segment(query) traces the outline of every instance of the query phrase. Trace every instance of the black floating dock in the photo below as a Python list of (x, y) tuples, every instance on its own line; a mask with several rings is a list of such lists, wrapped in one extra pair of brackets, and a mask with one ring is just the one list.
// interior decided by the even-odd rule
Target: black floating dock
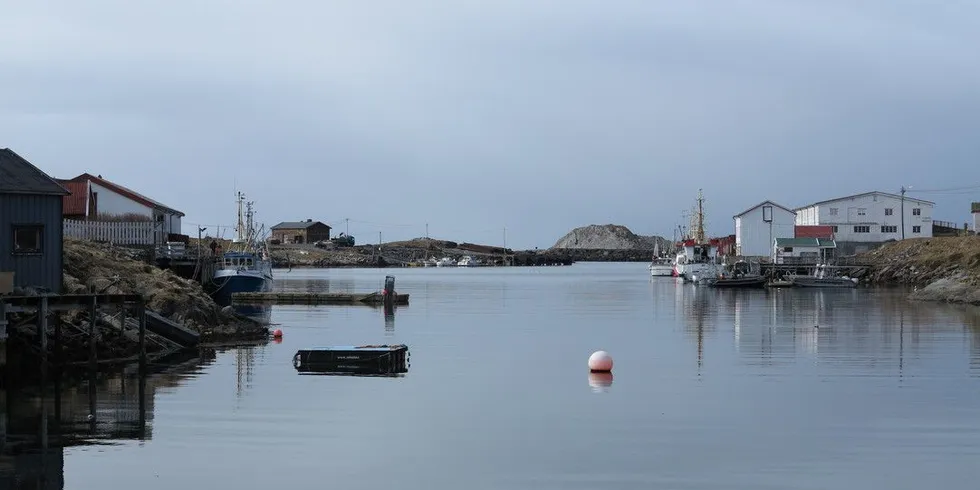
[(395, 375), (407, 372), (410, 365), (410, 355), (406, 344), (390, 345), (338, 346), (297, 351), (293, 358), (293, 364), (297, 371), (302, 373), (344, 374), (363, 375)]

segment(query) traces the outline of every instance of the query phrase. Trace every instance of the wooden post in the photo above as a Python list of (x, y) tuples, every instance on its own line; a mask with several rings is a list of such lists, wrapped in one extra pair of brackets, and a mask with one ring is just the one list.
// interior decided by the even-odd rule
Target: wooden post
[(138, 375), (138, 393), (139, 399), (138, 403), (139, 417), (138, 421), (139, 431), (139, 436), (141, 440), (145, 439), (146, 433), (146, 373), (142, 366)]
[(138, 303), (137, 310), (137, 314), (139, 325), (139, 353), (141, 377), (145, 374), (146, 354), (145, 342), (146, 326), (146, 319), (145, 298), (141, 298)]
[(40, 304), (37, 312), (38, 316), (38, 332), (40, 336), (40, 343), (42, 358), (46, 363), (47, 359), (47, 331), (49, 310), (48, 303), (48, 298), (46, 295), (40, 297)]
[(89, 362), (94, 371), (97, 364), (97, 359), (98, 355), (97, 350), (98, 339), (97, 316), (98, 311), (97, 306), (97, 298), (94, 294), (91, 299), (90, 312), (90, 319), (89, 332), (90, 336), (89, 343), (90, 350), (89, 357)]

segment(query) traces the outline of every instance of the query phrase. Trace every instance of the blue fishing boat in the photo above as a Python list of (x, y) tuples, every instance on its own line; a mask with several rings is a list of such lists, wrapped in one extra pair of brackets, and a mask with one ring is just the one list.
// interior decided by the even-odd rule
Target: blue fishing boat
[(231, 303), (232, 294), (239, 292), (270, 292), (273, 286), (272, 263), (265, 244), (254, 224), (253, 202), (245, 202), (244, 193), (238, 192), (238, 223), (236, 227), (237, 236), (232, 244), (232, 248), (215, 259), (211, 283), (212, 289), (211, 295), (218, 304), (226, 305)]

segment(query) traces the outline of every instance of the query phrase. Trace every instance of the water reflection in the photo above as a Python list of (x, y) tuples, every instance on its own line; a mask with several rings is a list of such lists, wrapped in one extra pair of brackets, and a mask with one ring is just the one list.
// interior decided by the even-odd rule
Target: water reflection
[(607, 392), (613, 383), (613, 374), (610, 372), (589, 372), (588, 378), (588, 382), (593, 391), (598, 393)]
[[(698, 367), (702, 366), (706, 339), (716, 326), (731, 325), (734, 345), (742, 360), (750, 365), (769, 366), (797, 364), (804, 359), (826, 364), (837, 370), (856, 370), (894, 375), (900, 379), (907, 374), (908, 369), (935, 355), (937, 339), (966, 332), (970, 349), (969, 371), (975, 376), (980, 375), (980, 312), (977, 308), (915, 303), (894, 292), (856, 289), (815, 289), (729, 290), (679, 286), (675, 293), (676, 314), (684, 316), (685, 330), (694, 338), (698, 355)], [(956, 324), (955, 319), (962, 319), (962, 331)]]
[(136, 365), (110, 372), (100, 372), (90, 379), (79, 379), (73, 375), (58, 373), (41, 379), (41, 384), (0, 391), (0, 488), (29, 488), (64, 489), (64, 449), (69, 447), (116, 443), (120, 441), (145, 441), (153, 438), (154, 398), (158, 392), (172, 389), (198, 374), (215, 359), (214, 351), (182, 355), (163, 363), (149, 364), (142, 374)]
[(271, 325), (272, 310), (272, 306), (263, 304), (235, 304), (234, 309), (236, 312), (260, 323), (264, 325)]

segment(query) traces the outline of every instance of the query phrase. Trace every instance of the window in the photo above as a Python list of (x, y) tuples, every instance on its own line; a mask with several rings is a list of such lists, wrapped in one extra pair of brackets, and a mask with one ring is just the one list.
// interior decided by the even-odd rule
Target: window
[(857, 211), (857, 215), (860, 216), (865, 216), (866, 214), (866, 209), (864, 208), (858, 208)]
[(829, 211), (829, 215), (833, 216), (837, 216), (838, 214), (838, 208), (830, 208)]
[(833, 228), (832, 229), (833, 233), (838, 233), (839, 231), (838, 227), (839, 226), (835, 225), (831, 227)]
[(921, 232), (921, 226), (913, 226), (912, 228), (912, 232), (917, 234)]
[(12, 229), (13, 243), (13, 254), (21, 255), (30, 254), (40, 254), (43, 250), (43, 225), (13, 225)]
[(856, 233), (870, 233), (870, 226), (865, 225), (863, 226), (854, 226), (853, 230), (855, 234)]
[(899, 228), (895, 225), (884, 225), (882, 226), (881, 227), (881, 233), (897, 233), (897, 228)]
[(893, 208), (885, 208), (884, 212), (885, 216), (889, 216), (893, 215)]
[(921, 209), (919, 208), (913, 208), (912, 213), (913, 216), (917, 216), (921, 215)]
[(783, 252), (788, 253), (792, 253), (793, 251), (793, 247), (784, 247), (783, 250)]

